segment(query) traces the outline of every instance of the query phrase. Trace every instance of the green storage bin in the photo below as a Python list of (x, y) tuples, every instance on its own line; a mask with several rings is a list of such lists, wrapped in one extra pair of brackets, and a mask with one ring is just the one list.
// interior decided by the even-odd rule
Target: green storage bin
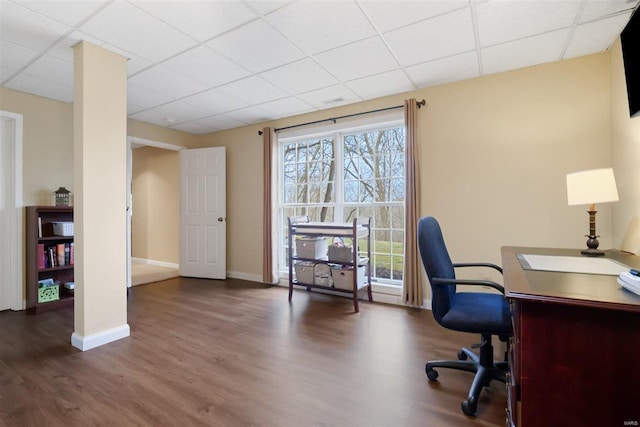
[(38, 303), (42, 303), (54, 301), (59, 300), (59, 285), (50, 286), (42, 287), (38, 289)]

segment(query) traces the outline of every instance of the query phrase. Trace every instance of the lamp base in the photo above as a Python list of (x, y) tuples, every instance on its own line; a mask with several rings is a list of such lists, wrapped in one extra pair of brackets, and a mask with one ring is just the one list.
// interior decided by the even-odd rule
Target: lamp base
[(596, 256), (602, 256), (605, 254), (604, 251), (598, 250), (599, 242), (596, 238), (600, 236), (595, 235), (595, 218), (594, 216), (591, 226), (591, 234), (586, 236), (588, 239), (586, 243), (587, 249), (582, 250), (581, 253), (582, 255), (595, 257)]
[(582, 255), (594, 257), (599, 256), (604, 256), (605, 254), (605, 252), (597, 249), (588, 248), (590, 249), (585, 249), (581, 251), (581, 253)]

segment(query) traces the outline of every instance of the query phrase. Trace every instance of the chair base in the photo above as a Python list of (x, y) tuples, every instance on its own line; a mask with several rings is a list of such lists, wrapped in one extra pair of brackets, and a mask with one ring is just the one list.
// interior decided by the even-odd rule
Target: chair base
[(438, 372), (433, 368), (447, 368), (476, 373), (469, 392), (467, 400), (461, 402), (461, 407), (462, 411), (465, 415), (472, 416), (476, 415), (479, 396), (483, 387), (489, 386), (492, 380), (497, 380), (505, 383), (509, 364), (505, 361), (499, 362), (494, 362), (493, 357), (493, 347), (491, 344), (491, 336), (483, 336), (480, 346), (480, 355), (478, 355), (470, 349), (464, 348), (458, 353), (458, 360), (439, 360), (427, 362), (425, 369), (426, 375), (430, 381), (435, 381), (438, 377)]

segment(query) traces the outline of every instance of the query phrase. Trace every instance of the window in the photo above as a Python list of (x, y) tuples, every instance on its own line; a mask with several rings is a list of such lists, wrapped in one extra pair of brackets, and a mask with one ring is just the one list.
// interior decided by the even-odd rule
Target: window
[[(335, 222), (349, 222), (359, 216), (370, 216), (372, 220), (372, 280), (378, 283), (400, 286), (403, 272), (404, 252), (405, 129), (402, 120), (381, 125), (339, 130), (311, 136), (280, 138), (281, 191), (280, 216), (282, 234), (281, 242), (287, 242), (287, 216), (308, 215), (312, 221)], [(281, 247), (281, 269), (285, 271), (288, 261), (287, 244), (283, 243)], [(358, 242), (362, 250), (365, 242)]]

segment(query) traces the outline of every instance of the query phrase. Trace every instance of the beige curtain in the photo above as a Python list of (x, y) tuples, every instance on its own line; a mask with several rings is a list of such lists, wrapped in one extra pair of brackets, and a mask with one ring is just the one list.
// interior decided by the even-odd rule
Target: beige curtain
[(277, 253), (276, 239), (274, 239), (275, 221), (273, 201), (276, 195), (274, 181), (276, 173), (272, 170), (274, 166), (274, 152), (276, 149), (276, 140), (274, 130), (268, 126), (262, 129), (263, 145), (263, 198), (264, 196), (263, 215), (263, 282), (271, 284), (278, 282)]
[(405, 169), (406, 173), (405, 186), (405, 250), (403, 282), (403, 296), (405, 304), (417, 307), (423, 305), (424, 291), (422, 283), (421, 264), (417, 240), (417, 228), (420, 205), (419, 179), (418, 134), (418, 108), (416, 99), (407, 99), (404, 104), (404, 113), (406, 132), (406, 148)]

